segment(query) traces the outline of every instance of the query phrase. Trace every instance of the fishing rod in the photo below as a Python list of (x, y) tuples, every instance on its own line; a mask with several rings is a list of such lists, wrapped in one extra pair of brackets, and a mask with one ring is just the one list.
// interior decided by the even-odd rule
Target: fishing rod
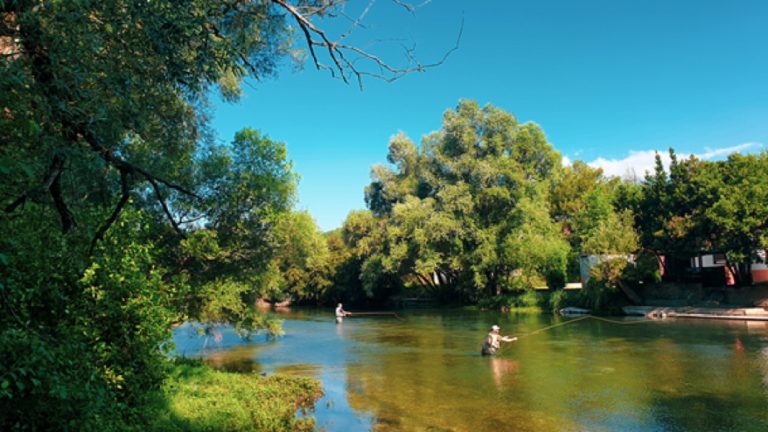
[(360, 316), (391, 316), (403, 320), (397, 313), (388, 311), (370, 311), (368, 312), (347, 312), (347, 316), (351, 317)]

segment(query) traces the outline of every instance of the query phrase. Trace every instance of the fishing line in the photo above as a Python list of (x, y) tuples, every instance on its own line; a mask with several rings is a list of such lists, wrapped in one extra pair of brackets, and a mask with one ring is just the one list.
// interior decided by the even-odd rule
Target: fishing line
[[(661, 322), (664, 320), (652, 320), (646, 319), (634, 321), (624, 321), (616, 320), (590, 315), (584, 315), (584, 316), (548, 326), (535, 330), (534, 331), (516, 336), (518, 339), (534, 335), (559, 327), (571, 324), (588, 319), (592, 319), (618, 325), (626, 325), (655, 322)], [(503, 345), (498, 348), (499, 353), (507, 346)]]
[(661, 322), (661, 320), (650, 320), (646, 319), (633, 321), (615, 320), (592, 315), (584, 315), (584, 316), (559, 323), (541, 328), (531, 332), (523, 334), (517, 337), (525, 337), (534, 335), (554, 328), (571, 324), (580, 321), (588, 319), (592, 319), (618, 325), (629, 325), (646, 323), (657, 322)]
[(570, 324), (587, 319), (591, 317), (591, 315), (586, 315), (581, 317), (570, 320), (552, 325), (544, 327), (528, 333), (518, 336), (518, 338), (525, 337), (537, 334), (554, 328)]
[(383, 311), (373, 311), (371, 312), (348, 312), (348, 317), (363, 316), (390, 316), (395, 318), (399, 320), (404, 320), (404, 318), (400, 317), (397, 313), (393, 312)]

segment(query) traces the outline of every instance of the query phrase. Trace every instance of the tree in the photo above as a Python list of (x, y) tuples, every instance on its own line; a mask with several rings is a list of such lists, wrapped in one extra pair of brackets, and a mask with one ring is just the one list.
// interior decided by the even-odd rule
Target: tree
[(768, 173), (768, 153), (764, 152), (759, 155), (748, 155), (732, 154), (726, 161), (716, 162), (707, 175), (707, 182), (719, 184), (714, 204), (701, 209), (708, 226), (708, 238), (711, 243), (711, 250), (726, 254), (729, 268), (735, 276), (738, 284), (751, 284), (751, 265), (757, 258), (757, 250), (768, 248), (768, 192), (765, 187), (765, 180)]
[[(560, 175), (551, 182), (550, 200), (552, 204), (554, 218), (562, 224), (562, 230), (571, 247), (571, 254), (568, 260), (568, 280), (577, 280), (580, 275), (579, 263), (581, 255), (586, 253), (583, 243), (594, 237), (595, 230), (616, 211), (620, 211), (632, 205), (626, 201), (636, 202), (633, 193), (633, 183), (619, 180), (615, 177), (605, 177), (601, 169), (591, 167), (580, 161), (576, 161), (571, 165), (563, 168)], [(596, 251), (598, 255), (607, 251)], [(635, 252), (626, 249), (626, 253)]]
[(262, 328), (276, 329), (274, 323), (255, 313), (252, 306), (274, 283), (277, 251), (284, 241), (275, 228), (284, 219), (291, 219), (290, 209), (294, 204), (297, 178), (288, 159), (286, 146), (250, 129), (244, 129), (236, 134), (235, 138), (229, 146), (210, 146), (195, 161), (194, 177), (199, 190), (197, 198), (179, 197), (176, 208), (182, 217), (183, 237), (167, 232), (163, 240), (171, 246), (172, 253), (162, 257), (175, 276), (184, 277), (189, 283), (189, 290), (172, 298), (180, 320), (195, 320), (203, 322), (221, 322), (234, 324), (246, 332)]
[(658, 156), (654, 176), (647, 176), (642, 186), (642, 193), (636, 208), (636, 218), (641, 234), (641, 242), (645, 248), (665, 257), (662, 263), (666, 268), (667, 276), (682, 278), (679, 268), (686, 266), (691, 257), (706, 253), (725, 253), (730, 270), (736, 277), (738, 284), (749, 283), (751, 274), (749, 269), (755, 257), (755, 252), (764, 246), (764, 228), (766, 219), (764, 211), (765, 196), (758, 186), (765, 170), (765, 155), (732, 155), (726, 161), (712, 162), (701, 161), (693, 157), (680, 161), (670, 148), (670, 167), (667, 175)]
[[(549, 181), (560, 170), (560, 155), (547, 143), (541, 128), (531, 123), (520, 125), (512, 115), (490, 105), (482, 108), (474, 102), (462, 100), (455, 109), (446, 111), (441, 130), (425, 137), (420, 148), (401, 133), (390, 141), (388, 159), (393, 167), (375, 166), (372, 171), (372, 182), (366, 189), (366, 201), (375, 216), (379, 217), (386, 225), (381, 255), (367, 262), (370, 266), (436, 293), (450, 289), (452, 295), (472, 299), (480, 295), (494, 295), (519, 285), (513, 276), (523, 270), (528, 283), (537, 278), (563, 281), (565, 259), (560, 253), (568, 248), (559, 239), (559, 234), (552, 222), (546, 199)], [(537, 255), (514, 240), (524, 237), (542, 244), (542, 255)]]
[(274, 259), (275, 268), (279, 271), (279, 283), (272, 287), (265, 287), (270, 294), (270, 288), (278, 292), (272, 295), (277, 300), (282, 300), (287, 297), (302, 301), (308, 301), (319, 302), (325, 291), (331, 284), (328, 265), (329, 255), (328, 245), (311, 216), (306, 212), (297, 212), (293, 211), (277, 221), (274, 231), (276, 253)]
[(686, 264), (690, 258), (708, 247), (704, 241), (705, 226), (702, 212), (711, 202), (713, 195), (712, 185), (704, 182), (701, 174), (709, 169), (709, 163), (698, 160), (693, 156), (680, 162), (674, 150), (670, 149), (670, 175), (665, 172), (660, 156), (656, 154), (656, 163), (654, 175), (648, 174), (642, 184), (641, 193), (633, 198), (633, 203), (626, 203), (634, 212), (643, 248), (657, 256), (660, 265), (664, 267), (666, 276), (678, 279), (682, 277), (680, 268)]

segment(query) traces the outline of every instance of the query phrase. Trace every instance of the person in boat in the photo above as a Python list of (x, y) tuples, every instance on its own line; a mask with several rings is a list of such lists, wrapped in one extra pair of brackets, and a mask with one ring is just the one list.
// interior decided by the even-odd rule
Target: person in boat
[(500, 346), (500, 342), (510, 342), (515, 341), (519, 338), (515, 337), (505, 336), (500, 335), (500, 327), (497, 325), (492, 325), (491, 330), (484, 340), (481, 352), (483, 356), (490, 355), (495, 355)]
[(343, 322), (343, 318), (346, 316), (350, 315), (350, 312), (345, 311), (343, 308), (342, 303), (338, 303), (338, 304), (335, 310), (336, 323), (338, 324)]

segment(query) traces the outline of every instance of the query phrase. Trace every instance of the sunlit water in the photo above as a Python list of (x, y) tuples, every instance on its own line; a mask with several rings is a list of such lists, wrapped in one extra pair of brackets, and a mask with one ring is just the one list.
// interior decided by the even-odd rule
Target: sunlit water
[[(346, 431), (768, 431), (768, 323), (727, 322), (699, 320), (640, 321), (620, 318), (614, 323), (589, 318), (550, 328), (567, 320), (547, 315), (460, 311), (405, 311), (399, 319), (391, 317), (348, 318), (340, 325), (335, 324), (331, 311), (301, 311), (283, 314), (286, 335), (270, 342), (260, 335), (249, 341), (242, 340), (229, 328), (220, 328), (210, 336), (200, 336), (186, 324), (176, 329), (174, 338), (179, 355), (204, 357), (209, 364), (223, 369), (247, 372), (295, 374), (321, 380), (325, 393), (314, 411), (319, 430)], [(480, 357), (480, 343), (493, 323), (502, 325), (502, 334), (519, 335), (521, 340), (505, 345), (495, 358)]]

